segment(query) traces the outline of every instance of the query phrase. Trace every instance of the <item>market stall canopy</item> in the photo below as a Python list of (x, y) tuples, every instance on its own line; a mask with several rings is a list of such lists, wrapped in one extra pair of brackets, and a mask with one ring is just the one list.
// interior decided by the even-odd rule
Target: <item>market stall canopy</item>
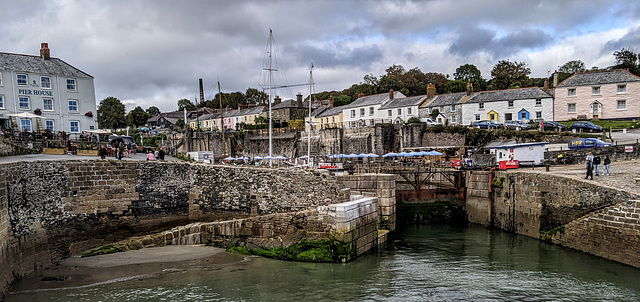
[(231, 160), (235, 160), (236, 158), (230, 156), (223, 159), (227, 161)]
[(282, 159), (287, 159), (287, 158), (281, 155), (277, 155), (279, 156), (274, 157), (274, 159), (279, 159), (284, 160)]
[(436, 151), (430, 151), (425, 155), (434, 156), (439, 156), (444, 154)]
[(255, 155), (254, 160), (260, 160), (264, 158), (260, 156), (256, 156)]
[(105, 135), (109, 135), (114, 134), (111, 131), (103, 129), (98, 129), (94, 130), (85, 130), (85, 132), (92, 133), (92, 134)]
[(376, 158), (380, 156), (379, 155), (371, 153), (367, 154), (367, 158), (368, 157)]
[(388, 153), (383, 155), (382, 157), (390, 157), (397, 156), (397, 153), (391, 152)]
[(28, 112), (21, 112), (23, 113), (11, 114), (6, 115), (8, 116), (22, 118), (39, 118), (44, 119), (45, 117)]
[(357, 158), (358, 156), (358, 155), (351, 153), (353, 154), (349, 154), (344, 157), (351, 158)]
[(399, 152), (401, 153), (397, 153), (397, 156), (405, 157), (409, 156), (409, 153), (403, 152)]

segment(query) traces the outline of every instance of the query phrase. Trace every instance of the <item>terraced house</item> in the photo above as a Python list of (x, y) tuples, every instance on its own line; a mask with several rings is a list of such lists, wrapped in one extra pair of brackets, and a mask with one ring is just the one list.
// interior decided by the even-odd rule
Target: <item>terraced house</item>
[(634, 75), (625, 70), (602, 70), (577, 73), (561, 82), (555, 89), (554, 120), (563, 121), (574, 119), (628, 119), (640, 117), (640, 77)]
[(524, 122), (528, 122), (532, 120), (553, 120), (553, 96), (537, 86), (528, 88), (524, 88), (478, 92), (464, 102), (459, 103), (462, 110), (462, 118), (461, 125), (469, 125), (476, 121), (485, 120), (489, 120), (501, 123), (507, 120), (519, 120)]
[(341, 107), (343, 110), (343, 121), (344, 127), (372, 126), (378, 123), (391, 123), (394, 119), (393, 115), (389, 118), (387, 110), (377, 110), (389, 102), (396, 98), (403, 98), (406, 96), (399, 92), (391, 90), (387, 93), (378, 94), (366, 96), (362, 94), (353, 102), (347, 105)]
[(41, 43), (40, 56), (0, 52), (0, 128), (7, 129), (34, 131), (62, 131), (73, 133), (78, 133), (85, 130), (97, 129), (95, 92), (94, 87), (94, 78), (86, 73), (58, 58), (51, 57), (48, 43)]

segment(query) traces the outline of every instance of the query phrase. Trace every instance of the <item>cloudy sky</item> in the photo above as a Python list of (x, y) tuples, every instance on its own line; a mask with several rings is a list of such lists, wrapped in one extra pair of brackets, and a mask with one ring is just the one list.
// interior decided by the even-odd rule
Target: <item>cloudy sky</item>
[[(469, 63), (477, 66), (485, 79), (489, 79), (492, 67), (500, 60), (523, 61), (531, 68), (533, 77), (544, 77), (567, 61), (580, 59), (588, 66), (606, 67), (614, 64), (612, 52), (625, 46), (640, 51), (640, 5), (638, 1), (554, 0), (526, 0), (338, 1), (241, 1), (225, 1), (41, 0), (14, 1), (2, 0), (1, 11), (0, 51), (38, 55), (41, 42), (48, 42), (52, 56), (60, 58), (95, 77), (96, 103), (108, 96), (115, 96), (126, 104), (127, 108), (156, 106), (165, 111), (177, 110), (177, 100), (184, 98), (194, 101), (198, 94), (198, 79), (203, 78), (206, 100), (217, 94), (217, 80), (221, 83), (223, 92), (244, 91), (248, 88), (267, 87), (266, 69), (269, 29), (273, 30), (274, 85), (292, 86), (308, 82), (310, 65), (313, 61), (314, 91), (341, 90), (361, 81), (366, 74), (381, 76), (389, 65), (398, 64), (408, 69), (416, 67), (425, 72), (437, 72), (452, 75), (458, 66)], [(298, 86), (273, 92), (285, 98), (293, 98), (298, 91), (308, 96), (308, 86)]]

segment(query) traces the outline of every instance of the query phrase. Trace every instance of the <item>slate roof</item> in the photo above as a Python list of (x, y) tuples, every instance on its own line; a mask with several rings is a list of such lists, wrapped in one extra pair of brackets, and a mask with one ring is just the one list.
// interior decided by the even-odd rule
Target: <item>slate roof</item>
[(466, 96), (466, 92), (462, 92), (458, 93), (453, 93), (438, 95), (435, 96), (433, 100), (428, 103), (424, 106), (422, 107), (435, 107), (453, 105), (459, 102), (462, 98)]
[(247, 109), (242, 109), (240, 115), (250, 115), (259, 114), (263, 112), (265, 108), (264, 106), (255, 106), (257, 107), (245, 108)]
[(476, 103), (487, 102), (502, 101), (517, 100), (528, 99), (551, 98), (552, 96), (548, 93), (538, 87), (531, 87), (527, 88), (510, 89), (502, 90), (487, 91), (479, 92), (468, 100), (466, 103)]
[(272, 105), (272, 110), (282, 109), (287, 108), (298, 108), (297, 103), (297, 101), (292, 99), (282, 100), (279, 104), (276, 105)]
[(634, 75), (625, 70), (618, 69), (616, 70), (590, 71), (589, 72), (577, 73), (566, 79), (556, 86), (557, 88), (579, 86), (591, 85), (608, 84), (640, 81), (640, 77)]
[(414, 106), (418, 106), (428, 97), (425, 95), (420, 95), (422, 96), (417, 96), (401, 98), (395, 98), (391, 100), (379, 108), (379, 110), (395, 108), (407, 107)]
[(0, 52), (0, 70), (5, 70), (29, 73), (33, 73), (53, 75), (59, 75), (68, 77), (89, 78), (93, 78), (92, 76), (72, 66), (60, 59), (51, 57), (50, 60), (45, 60), (39, 56), (16, 54)]
[(341, 106), (337, 107), (329, 108), (317, 116), (316, 116), (317, 118), (331, 116), (339, 115), (343, 110), (347, 106)]
[(330, 108), (327, 107), (320, 107), (318, 108), (313, 111), (312, 110), (311, 116), (314, 117), (315, 117), (322, 113), (328, 109)]
[[(389, 93), (383, 93), (379, 94), (360, 97), (353, 102), (345, 106), (340, 106), (346, 108), (344, 109), (352, 108), (368, 106), (373, 105), (378, 105), (382, 104), (389, 99)], [(394, 99), (399, 98), (405, 98), (405, 95), (398, 91), (394, 91)]]

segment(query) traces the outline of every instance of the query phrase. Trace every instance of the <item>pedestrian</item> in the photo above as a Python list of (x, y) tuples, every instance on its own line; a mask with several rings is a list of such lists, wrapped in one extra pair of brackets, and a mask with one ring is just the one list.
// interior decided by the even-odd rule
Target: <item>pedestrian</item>
[(585, 179), (588, 179), (590, 176), (592, 181), (593, 179), (593, 162), (591, 161), (587, 161), (586, 168), (586, 175)]
[(122, 147), (118, 147), (117, 149), (116, 158), (119, 160), (121, 160), (123, 156), (123, 149)]
[(595, 171), (595, 176), (599, 176), (599, 168), (601, 163), (601, 159), (600, 159), (599, 155), (596, 154), (593, 159), (593, 163)]
[(107, 153), (107, 151), (105, 147), (103, 146), (105, 145), (101, 145), (99, 150), (99, 154), (101, 158), (101, 160), (105, 160)]
[(161, 146), (158, 152), (158, 156), (159, 160), (163, 160), (164, 162), (165, 156), (165, 152)]
[(610, 175), (610, 169), (609, 171), (610, 162), (611, 162), (609, 157), (607, 156), (609, 155), (605, 155), (604, 162), (603, 175)]
[(153, 152), (150, 150), (149, 149), (147, 156), (147, 161), (151, 160), (155, 160), (155, 158)]

